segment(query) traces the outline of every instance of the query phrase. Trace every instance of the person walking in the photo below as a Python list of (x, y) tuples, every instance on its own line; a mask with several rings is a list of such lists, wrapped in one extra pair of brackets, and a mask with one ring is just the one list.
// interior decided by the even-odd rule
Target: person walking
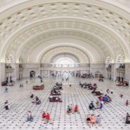
[(5, 87), (5, 92), (8, 92), (8, 86)]

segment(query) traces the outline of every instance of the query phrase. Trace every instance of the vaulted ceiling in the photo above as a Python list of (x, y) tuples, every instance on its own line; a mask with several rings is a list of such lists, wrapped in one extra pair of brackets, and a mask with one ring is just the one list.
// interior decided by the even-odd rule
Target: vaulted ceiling
[[(0, 53), (0, 61), (5, 62), (6, 57), (10, 54), (14, 56), (15, 62), (19, 62), (19, 58), (23, 58), (25, 62), (38, 62), (42, 60), (39, 58), (43, 58), (43, 53), (48, 52), (48, 48), (53, 49), (51, 48), (59, 47), (60, 51), (58, 52), (61, 53), (63, 47), (73, 47), (81, 50), (85, 55), (89, 57), (90, 61), (94, 63), (98, 62), (105, 62), (108, 57), (110, 57), (111, 61), (115, 63), (117, 56), (121, 55), (125, 58), (125, 62), (130, 62), (130, 51), (129, 53), (130, 45), (130, 9), (126, 5), (127, 1), (129, 4), (129, 0), (118, 1), (119, 3), (115, 0), (111, 1), (111, 0), (94, 0), (49, 0), (45, 1), (41, 0), (14, 0), (8, 1), (4, 0), (0, 5), (0, 46), (1, 44)], [(71, 39), (67, 42), (61, 41), (57, 46), (56, 39)], [(79, 42), (72, 43), (72, 39), (75, 39)], [(74, 54), (74, 48), (70, 52)], [(79, 59), (83, 62), (83, 57)], [(53, 42), (49, 44), (49, 41), (53, 41)], [(31, 58), (35, 55), (34, 59)], [(63, 53), (67, 53), (67, 51)], [(81, 55), (78, 56), (81, 57)]]

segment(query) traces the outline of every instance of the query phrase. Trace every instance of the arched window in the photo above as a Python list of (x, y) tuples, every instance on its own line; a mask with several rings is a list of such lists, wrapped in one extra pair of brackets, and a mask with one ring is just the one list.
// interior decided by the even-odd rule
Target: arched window
[(5, 62), (8, 63), (14, 63), (14, 59), (12, 55), (10, 54), (6, 56)]
[(106, 59), (106, 67), (108, 67), (110, 65), (111, 61), (111, 59), (109, 55)]
[(121, 64), (124, 64), (125, 60), (125, 59), (124, 55), (120, 54), (119, 54), (116, 59), (116, 68), (119, 68)]
[(119, 54), (116, 59), (116, 63), (124, 63), (125, 59), (124, 55), (120, 54)]
[(19, 59), (19, 63), (23, 63), (23, 58), (21, 56)]

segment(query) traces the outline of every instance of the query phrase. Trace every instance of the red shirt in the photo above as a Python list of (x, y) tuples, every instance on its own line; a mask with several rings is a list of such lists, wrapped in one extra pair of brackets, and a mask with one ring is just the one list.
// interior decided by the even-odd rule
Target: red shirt
[(78, 111), (78, 106), (76, 105), (74, 109), (76, 111)]
[(47, 114), (46, 116), (46, 120), (50, 120), (50, 114)]
[(126, 101), (126, 105), (130, 104), (128, 103), (130, 102)]

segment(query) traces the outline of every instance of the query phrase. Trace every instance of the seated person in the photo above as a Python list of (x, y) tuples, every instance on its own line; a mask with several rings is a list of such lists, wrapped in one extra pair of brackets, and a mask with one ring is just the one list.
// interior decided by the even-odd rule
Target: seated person
[(9, 107), (8, 100), (4, 103), (5, 105), (5, 110), (9, 110)]
[(30, 94), (30, 98), (33, 98), (34, 96), (31, 92)]
[(95, 83), (92, 85), (97, 87), (97, 84)]
[(93, 90), (94, 87), (92, 85), (88, 88), (91, 90)]
[(41, 104), (41, 100), (37, 100), (39, 101), (36, 101), (36, 105), (37, 105)]
[(89, 109), (91, 110), (95, 110), (95, 105), (94, 107), (93, 100), (89, 105)]
[(36, 105), (42, 104), (41, 103), (41, 102), (37, 96), (36, 95), (35, 101), (33, 98), (32, 103), (36, 103)]
[(46, 118), (46, 114), (43, 110), (42, 117), (44, 120)]
[(123, 86), (123, 82), (119, 82), (118, 86)]
[(94, 88), (92, 92), (92, 93), (96, 93), (95, 92), (97, 88), (94, 87)]
[(96, 118), (93, 113), (90, 118), (91, 120), (92, 125), (96, 123)]
[(129, 101), (127, 99), (125, 104), (126, 104), (127, 107), (129, 105)]
[(100, 93), (103, 94), (103, 92), (104, 91), (100, 90)]
[(49, 97), (49, 101), (53, 100), (51, 99), (54, 97), (50, 95)]
[(104, 99), (104, 103), (108, 102), (108, 98), (107, 95), (105, 95), (103, 101)]
[(88, 114), (86, 120), (89, 127), (91, 128), (90, 123), (91, 125), (91, 116), (89, 115)]
[(103, 96), (101, 96), (99, 97), (100, 101), (103, 101), (104, 100)]
[(75, 105), (74, 110), (74, 112), (78, 112), (78, 105)]
[(57, 102), (61, 99), (59, 97), (56, 97), (56, 102)]
[(50, 118), (50, 114), (48, 113), (46, 114), (46, 118), (47, 124), (49, 122)]
[(67, 111), (68, 114), (72, 112), (72, 110), (70, 106), (68, 104)]
[(98, 100), (97, 99), (96, 105), (96, 109), (99, 109), (100, 108), (100, 104)]
[(108, 99), (108, 102), (111, 102), (113, 100), (108, 96), (107, 95)]
[(27, 121), (28, 121), (32, 122), (33, 120), (33, 118), (31, 112), (32, 111), (28, 111), (27, 117)]
[(58, 92), (56, 93), (60, 95), (62, 93), (60, 91), (56, 91)]
[(126, 115), (126, 124), (130, 124), (130, 116), (128, 112)]

